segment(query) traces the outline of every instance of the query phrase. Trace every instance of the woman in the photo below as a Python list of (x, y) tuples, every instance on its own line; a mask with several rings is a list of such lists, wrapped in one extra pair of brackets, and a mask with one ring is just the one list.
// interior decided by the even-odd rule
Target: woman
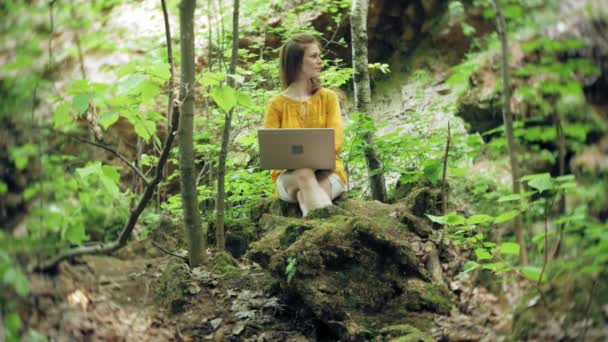
[(284, 170), (272, 170), (271, 175), (276, 185), (276, 193), (280, 199), (292, 203), (298, 203), (304, 216), (312, 209), (321, 208), (332, 204), (332, 200), (344, 192), (347, 179), (343, 164), (338, 155), (342, 145), (342, 119), (337, 94), (320, 86), (320, 76), (321, 66), (320, 45), (314, 36), (307, 34), (297, 34), (282, 46), (280, 53), (280, 76), (283, 89), (282, 93), (271, 98), (268, 104), (264, 124), (265, 128), (333, 128), (335, 136), (336, 169), (323, 171), (310, 169)]

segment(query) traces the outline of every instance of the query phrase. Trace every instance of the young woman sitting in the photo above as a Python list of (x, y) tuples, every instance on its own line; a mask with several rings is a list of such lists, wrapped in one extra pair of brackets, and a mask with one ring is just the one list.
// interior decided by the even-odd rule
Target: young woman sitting
[(280, 74), (283, 91), (269, 100), (267, 107), (264, 123), (264, 128), (334, 128), (335, 139), (336, 168), (332, 170), (297, 169), (293, 170), (271, 170), (271, 176), (276, 185), (276, 193), (281, 200), (292, 203), (298, 203), (304, 216), (311, 210), (324, 207), (332, 204), (332, 200), (344, 192), (347, 179), (343, 164), (338, 155), (341, 149), (343, 139), (341, 114), (337, 93), (320, 86), (321, 58), (320, 44), (314, 36), (307, 34), (297, 34), (282, 46), (280, 52)]

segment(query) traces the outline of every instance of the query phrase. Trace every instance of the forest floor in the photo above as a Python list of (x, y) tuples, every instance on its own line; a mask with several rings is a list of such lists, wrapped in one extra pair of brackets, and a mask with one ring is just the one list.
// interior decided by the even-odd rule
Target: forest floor
[(260, 287), (268, 275), (259, 268), (244, 261), (239, 264), (241, 271), (238, 275), (216, 275), (199, 268), (189, 270), (189, 276), (193, 281), (188, 289), (187, 300), (177, 313), (172, 313), (169, 307), (161, 305), (164, 299), (158, 292), (159, 281), (167, 264), (178, 259), (167, 256), (153, 258), (131, 255), (127, 258), (110, 256), (86, 256), (79, 259), (77, 263), (62, 263), (56, 276), (35, 275), (32, 279), (32, 305), (28, 325), (55, 340), (162, 341), (216, 341), (233, 340), (256, 341), (307, 341), (302, 332), (307, 326), (291, 322), (292, 318), (284, 315), (285, 311), (278, 298), (267, 295)]
[[(57, 275), (33, 275), (32, 288), (27, 325), (54, 340), (160, 341), (309, 341), (333, 339), (323, 327), (309, 318), (297, 317), (295, 309), (286, 307), (267, 284), (270, 276), (256, 264), (242, 258), (239, 262), (240, 272), (226, 275), (215, 274), (203, 268), (188, 269), (187, 275), (192, 281), (184, 295), (185, 301), (176, 313), (172, 311), (159, 287), (163, 274), (170, 264), (184, 264), (176, 258), (169, 256), (151, 257), (142, 253), (140, 247), (144, 245), (151, 246), (150, 239), (133, 242), (115, 256), (85, 256), (72, 263), (62, 262)], [(484, 287), (473, 286), (471, 277), (465, 276), (450, 282), (450, 287), (457, 299), (448, 315), (434, 320), (432, 335), (436, 340), (459, 341), (492, 341), (501, 340), (510, 333), (511, 307), (524, 290), (524, 283), (513, 282), (502, 287), (500, 299)]]

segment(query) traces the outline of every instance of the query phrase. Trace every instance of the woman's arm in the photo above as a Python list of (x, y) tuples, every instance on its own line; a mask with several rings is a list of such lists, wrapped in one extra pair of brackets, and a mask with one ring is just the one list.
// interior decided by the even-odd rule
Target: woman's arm
[(335, 151), (337, 156), (340, 152), (342, 147), (343, 139), (343, 131), (342, 116), (340, 108), (339, 101), (337, 94), (333, 91), (329, 91), (328, 101), (327, 116), (327, 128), (333, 128), (335, 137)]
[(264, 121), (264, 128), (281, 128), (281, 114), (275, 103), (274, 98), (271, 98), (267, 104), (265, 116)]

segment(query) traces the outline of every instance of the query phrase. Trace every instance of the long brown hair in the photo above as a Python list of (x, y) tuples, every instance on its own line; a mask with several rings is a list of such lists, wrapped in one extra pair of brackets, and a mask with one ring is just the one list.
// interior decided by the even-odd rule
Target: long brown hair
[[(321, 47), (319, 41), (313, 35), (305, 33), (300, 33), (293, 36), (281, 47), (279, 55), (280, 75), (281, 83), (283, 90), (290, 86), (289, 85), (295, 81), (297, 76), (301, 69), (304, 55), (307, 45), (316, 44), (320, 49)], [(316, 78), (312, 78), (310, 81), (310, 94), (314, 94), (321, 86), (320, 79)]]

